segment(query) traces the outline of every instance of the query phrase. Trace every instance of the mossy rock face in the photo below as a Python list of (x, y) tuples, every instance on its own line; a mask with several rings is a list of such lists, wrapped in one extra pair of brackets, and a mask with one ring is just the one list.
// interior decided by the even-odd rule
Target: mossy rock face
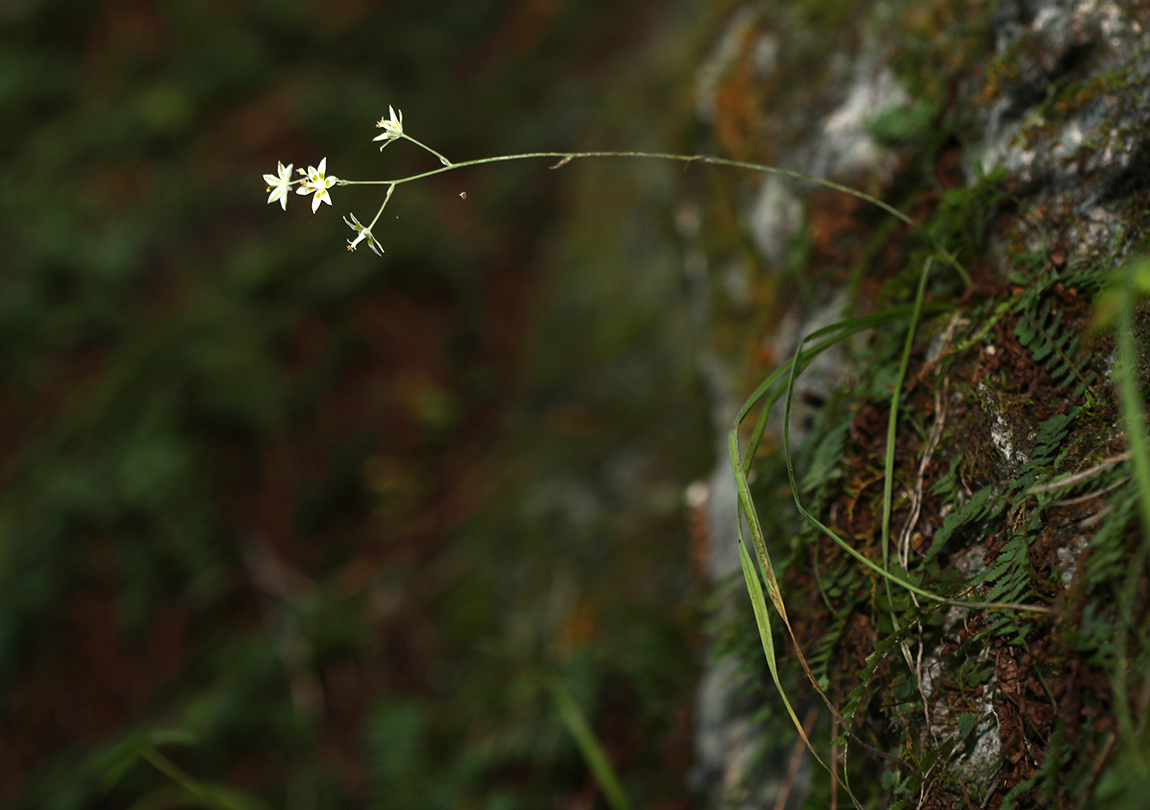
[[(1115, 392), (1115, 345), (1110, 334), (1089, 330), (1093, 298), (1146, 241), (1150, 100), (1149, 9), (1114, 4), (1009, 0), (971, 13), (945, 0), (927, 4), (792, 4), (734, 18), (741, 50), (711, 89), (714, 139), (734, 156), (776, 164), (860, 188), (911, 214), (921, 228), (903, 227), (866, 204), (770, 180), (737, 191), (763, 317), (754, 325), (757, 364), (743, 361), (749, 391), (813, 329), (826, 302), (846, 292), (856, 313), (880, 312), (911, 301), (924, 263), (940, 245), (961, 263), (968, 278), (939, 262), (929, 273), (925, 297), (940, 309), (923, 315), (909, 343), (905, 323), (844, 346), (835, 370), (821, 373), (815, 394), (795, 389), (805, 419), (789, 424), (802, 504), (847, 544), (923, 588), (956, 601), (1022, 604), (1026, 609), (931, 603), (861, 568), (838, 543), (796, 517), (771, 429), (753, 467), (753, 490), (798, 646), (838, 715), (836, 724), (791, 650), (783, 654), (783, 685), (799, 714), (822, 711), (811, 737), (820, 756), (837, 756), (842, 785), (813, 765), (806, 794), (789, 801), (819, 808), (849, 788), (863, 806), (929, 808), (1075, 806), (1094, 800), (1136, 807), (1149, 752), (1138, 734), (1149, 708), (1140, 699), (1148, 669), (1146, 552), (1136, 516), (1139, 492)], [(761, 738), (769, 752), (793, 729), (771, 685), (765, 692)], [(725, 799), (745, 802), (779, 778), (758, 767)], [(893, 434), (887, 424), (904, 348), (908, 350)], [(712, 267), (739, 253), (729, 238), (712, 246)], [(885, 495), (888, 435), (893, 441), (893, 478)], [(1145, 318), (1135, 315), (1135, 343), (1142, 347)], [(762, 658), (754, 639), (740, 654)], [(811, 61), (820, 42), (827, 58)]]

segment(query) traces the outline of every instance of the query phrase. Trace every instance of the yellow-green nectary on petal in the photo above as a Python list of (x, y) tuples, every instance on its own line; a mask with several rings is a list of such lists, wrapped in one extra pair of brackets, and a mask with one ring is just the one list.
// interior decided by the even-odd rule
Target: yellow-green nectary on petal
[(314, 194), (312, 205), (313, 214), (317, 211), (321, 202), (331, 205), (331, 200), (327, 190), (339, 180), (333, 175), (326, 175), (326, 157), (320, 161), (318, 168), (309, 166), (306, 172), (299, 170), (305, 177), (296, 193), (301, 195)]

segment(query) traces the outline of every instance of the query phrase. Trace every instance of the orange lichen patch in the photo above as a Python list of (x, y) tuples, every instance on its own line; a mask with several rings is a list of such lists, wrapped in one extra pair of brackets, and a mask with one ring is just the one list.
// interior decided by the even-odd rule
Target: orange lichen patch
[(873, 232), (873, 226), (865, 222), (861, 216), (871, 212), (870, 204), (850, 195), (828, 191), (815, 194), (809, 208), (808, 234), (813, 242), (812, 265), (827, 273), (830, 280), (842, 281), (859, 256)]
[(983, 87), (974, 100), (982, 107), (993, 103), (1003, 91), (1004, 87), (1015, 82), (1019, 79), (1021, 71), (1016, 60), (1008, 59), (1002, 59), (991, 64), (989, 68), (985, 71)]
[(717, 91), (715, 129), (722, 153), (734, 159), (770, 163), (774, 156), (773, 140), (777, 137), (779, 129), (777, 118), (769, 113), (771, 102), (778, 94), (778, 81), (771, 76), (765, 76), (755, 67), (754, 46), (761, 33), (756, 27), (748, 27), (742, 34), (738, 58)]
[(691, 571), (693, 580), (699, 585), (708, 581), (711, 566), (712, 548), (710, 525), (711, 521), (711, 493), (709, 483), (700, 480), (693, 483), (688, 487), (685, 495), (688, 529), (691, 541)]

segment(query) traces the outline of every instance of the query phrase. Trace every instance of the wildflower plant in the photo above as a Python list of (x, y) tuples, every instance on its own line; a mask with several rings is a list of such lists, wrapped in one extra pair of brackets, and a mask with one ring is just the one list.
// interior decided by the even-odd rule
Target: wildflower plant
[[(321, 203), (332, 204), (328, 190), (339, 185), (386, 185), (386, 193), (374, 217), (365, 226), (353, 213), (343, 219), (355, 236), (346, 245), (352, 252), (363, 242), (380, 257), (384, 252), (373, 230), (399, 185), (469, 166), (525, 159), (551, 159), (555, 170), (579, 158), (646, 158), (690, 164), (697, 162), (789, 177), (844, 193), (876, 206), (903, 223), (928, 243), (913, 303), (841, 321), (801, 338), (794, 356), (763, 381), (737, 415), (728, 436), (731, 469), (737, 489), (740, 561), (770, 675), (786, 712), (808, 749), (858, 807), (859, 803), (848, 785), (817, 752), (785, 692), (779, 675), (774, 633), (767, 609), (772, 605), (794, 647), (794, 653), (810, 684), (829, 709), (837, 726), (851, 736), (850, 721), (858, 702), (857, 691), (841, 710), (832, 701), (810, 666), (789, 618), (747, 477), (774, 403), (784, 402), (783, 452), (792, 494), (799, 513), (822, 534), (883, 581), (889, 604), (893, 587), (908, 593), (917, 611), (908, 621), (891, 614), (894, 631), (885, 649), (908, 650), (903, 637), (928, 612), (943, 607), (1005, 611), (1042, 616), (1055, 612), (1049, 606), (1013, 601), (994, 601), (997, 592), (982, 602), (975, 582), (961, 592), (944, 595), (925, 588), (920, 576), (890, 562), (896, 427), (899, 419), (899, 403), (917, 327), (922, 318), (947, 307), (926, 301), (927, 281), (935, 267), (947, 267), (971, 287), (971, 276), (935, 234), (879, 198), (831, 181), (782, 168), (710, 156), (638, 152), (534, 152), (453, 162), (407, 133), (401, 112), (389, 106), (387, 115), (376, 123), (381, 150), (396, 141), (407, 140), (436, 157), (441, 167), (391, 180), (349, 180), (326, 174), (326, 158), (291, 180), (291, 165), (278, 164), (277, 175), (263, 175), (268, 185), (269, 203), (278, 202), (286, 209), (288, 189), (295, 184), (299, 195), (313, 194), (312, 209), (316, 213)], [(880, 560), (872, 560), (803, 507), (794, 473), (787, 428), (795, 379), (821, 352), (861, 332), (897, 323), (909, 323), (889, 410), (885, 461)], [(739, 429), (756, 407), (760, 414), (745, 446)], [(1150, 464), (1143, 453), (1144, 480), (1150, 482)], [(578, 738), (581, 732), (572, 725), (572, 733)], [(607, 773), (600, 781), (611, 781)]]
[[(379, 256), (384, 251), (372, 231), (398, 185), (462, 168), (491, 163), (528, 159), (559, 159), (550, 168), (557, 169), (577, 158), (604, 157), (624, 157), (658, 159), (686, 163), (699, 162), (748, 169), (807, 181), (866, 200), (915, 228), (917, 224), (903, 213), (877, 198), (846, 186), (786, 169), (704, 155), (684, 155), (630, 151), (620, 152), (542, 152), (498, 156), (458, 162), (453, 162), (431, 147), (415, 139), (405, 130), (402, 111), (389, 105), (388, 114), (377, 121), (375, 127), (384, 131), (372, 140), (381, 143), (380, 151), (397, 140), (407, 140), (437, 158), (441, 164), (440, 168), (393, 180), (349, 180), (326, 174), (326, 157), (315, 167), (309, 165), (308, 170), (298, 169), (299, 178), (291, 179), (292, 164), (278, 164), (277, 174), (263, 174), (269, 195), (268, 202), (280, 202), (285, 211), (287, 206), (287, 194), (291, 187), (298, 185), (295, 193), (302, 195), (313, 194), (312, 211), (317, 212), (321, 203), (332, 204), (328, 190), (336, 186), (359, 185), (387, 185), (387, 192), (374, 218), (365, 227), (353, 214), (343, 219), (355, 233), (355, 238), (348, 241), (348, 249), (354, 251), (363, 241)], [(969, 281), (963, 268), (946, 253), (941, 257)]]

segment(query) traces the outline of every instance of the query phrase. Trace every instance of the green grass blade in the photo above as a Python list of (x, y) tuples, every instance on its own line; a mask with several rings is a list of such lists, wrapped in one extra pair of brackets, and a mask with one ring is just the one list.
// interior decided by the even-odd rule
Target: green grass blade
[[(732, 472), (735, 479), (739, 508), (739, 533), (742, 540), (742, 516), (746, 517), (756, 554), (759, 560), (768, 593), (794, 644), (797, 658), (808, 678), (833, 715), (838, 716), (837, 709), (822, 690), (804, 655), (789, 621), (761, 526), (750, 492), (746, 474), (750, 453), (745, 460), (740, 451), (738, 437), (738, 427), (750, 411), (760, 400), (765, 400), (762, 406), (767, 412), (782, 395), (784, 387), (775, 385), (789, 372), (788, 393), (792, 390), (796, 370), (803, 370), (821, 351), (862, 331), (911, 315), (913, 307), (905, 306), (869, 315), (850, 318), (816, 331), (802, 340), (795, 358), (768, 376), (741, 408), (729, 433), (728, 447)], [(784, 427), (783, 436), (789, 477), (794, 492), (795, 481), (789, 453), (788, 432)], [(805, 357), (802, 352), (803, 344), (811, 340), (820, 340)], [(870, 561), (840, 540), (847, 549), (869, 565)], [(789, 421), (789, 396), (784, 419)], [(799, 504), (800, 511), (810, 519), (814, 519)]]
[(631, 805), (624, 789), (596, 735), (584, 717), (571, 693), (561, 681), (554, 677), (549, 676), (544, 678), (544, 682), (550, 692), (562, 719), (575, 741), (586, 763), (610, 807), (614, 810), (631, 810)]
[(1124, 269), (1124, 277), (1121, 281), (1121, 307), (1117, 332), (1118, 354), (1119, 363), (1116, 372), (1120, 411), (1126, 428), (1128, 446), (1132, 456), (1135, 479), (1137, 483), (1144, 541), (1150, 550), (1150, 450), (1147, 443), (1147, 431), (1144, 400), (1138, 389), (1137, 372), (1137, 354), (1134, 342), (1134, 323), (1133, 312), (1135, 304), (1134, 281), (1136, 273), (1146, 273), (1150, 260), (1144, 259), (1129, 263)]
[[(789, 619), (759, 521), (755, 512), (746, 477), (743, 472), (739, 452), (736, 423), (729, 435), (728, 445), (731, 465), (735, 475), (738, 498), (737, 525), (740, 558), (766, 659), (777, 691), (791, 719), (811, 754), (834, 779), (839, 779), (834, 771), (826, 765), (812, 745), (784, 690), (778, 675), (774, 644), (766, 607), (766, 600), (758, 575), (751, 565), (743, 533), (743, 518), (746, 516), (769, 595), (794, 644), (795, 655), (811, 684), (835, 718), (842, 719), (838, 711), (818, 682), (799, 644)], [(845, 782), (843, 787), (856, 807), (860, 806)]]
[[(747, 473), (766, 426), (770, 411), (785, 392), (785, 386), (776, 386), (790, 373), (795, 357), (784, 363), (764, 379), (744, 404), (736, 417), (735, 426), (741, 424), (752, 409), (762, 403), (759, 416), (748, 442), (746, 453), (741, 455), (743, 473)], [(849, 318), (819, 330), (808, 336), (807, 340), (824, 338), (801, 357), (798, 373), (805, 370), (822, 351), (860, 332), (910, 316), (914, 308), (908, 305), (869, 315)], [(946, 308), (940, 305), (929, 305), (924, 307), (924, 311), (940, 311)]]
[(889, 572), (890, 524), (893, 506), (893, 489), (897, 426), (900, 396), (903, 388), (924, 299), (927, 279), (934, 259), (930, 257), (925, 262), (920, 275), (905, 342), (892, 395), (888, 421), (884, 469), (883, 512), (881, 531), (882, 565)]
[(221, 789), (207, 785), (189, 774), (149, 745), (144, 747), (139, 754), (142, 758), (190, 794), (207, 805), (222, 810), (256, 810), (265, 806), (256, 800), (231, 788)]
[(740, 537), (739, 546), (740, 562), (750, 598), (764, 653), (772, 679), (786, 711), (802, 740), (812, 755), (824, 769), (831, 770), (823, 761), (812, 744), (783, 687), (779, 675), (773, 638), (765, 595), (757, 571), (744, 543)]

